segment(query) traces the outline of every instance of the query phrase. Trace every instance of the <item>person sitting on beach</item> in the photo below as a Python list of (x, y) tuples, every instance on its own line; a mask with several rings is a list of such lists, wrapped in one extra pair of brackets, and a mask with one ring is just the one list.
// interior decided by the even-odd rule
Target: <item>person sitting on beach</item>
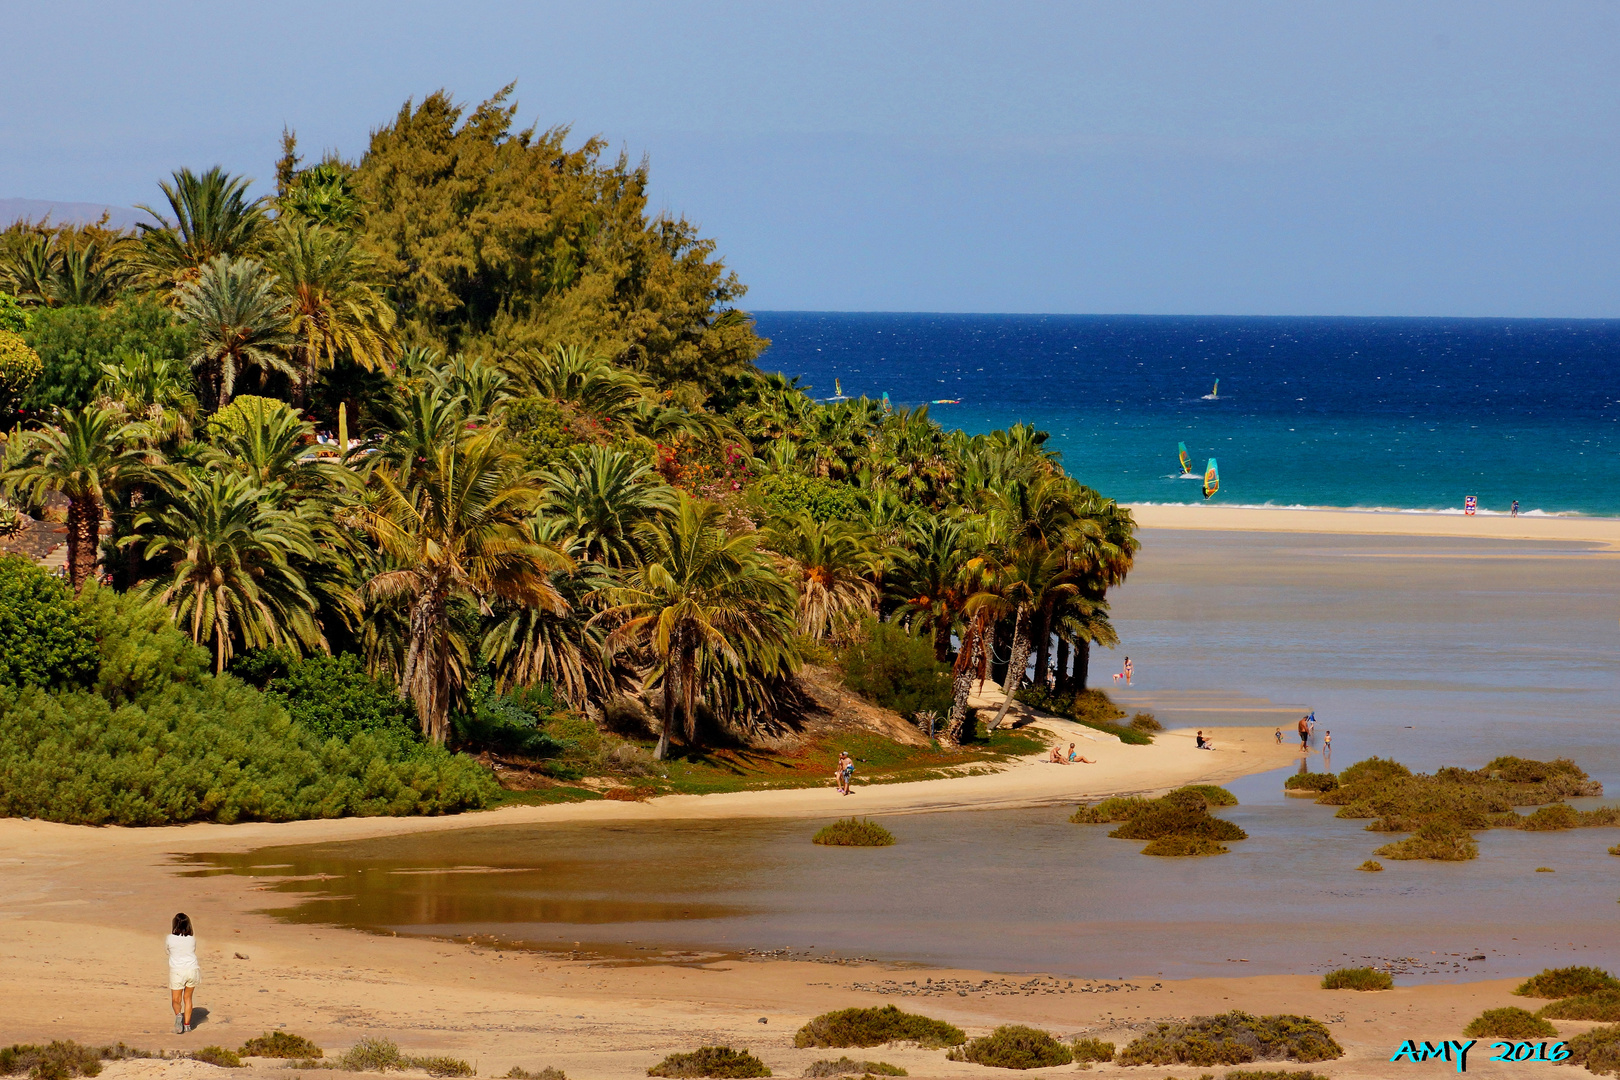
[(1049, 763), (1057, 763), (1062, 764), (1066, 763), (1059, 746), (1055, 744), (1050, 751), (1047, 759)]
[(1076, 762), (1091, 764), (1096, 762), (1090, 759), (1087, 759), (1077, 753), (1076, 748), (1076, 744), (1071, 743), (1069, 749), (1067, 761), (1071, 763)]
[(1213, 750), (1213, 744), (1211, 740), (1207, 740), (1200, 729), (1196, 735), (1196, 742), (1197, 748), (1207, 750)]

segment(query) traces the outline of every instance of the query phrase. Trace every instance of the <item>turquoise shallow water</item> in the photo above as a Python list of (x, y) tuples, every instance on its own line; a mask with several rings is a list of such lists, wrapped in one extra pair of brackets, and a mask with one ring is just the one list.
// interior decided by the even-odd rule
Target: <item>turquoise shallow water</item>
[[(1217, 499), (1226, 503), (1461, 510), (1465, 496), (1475, 495), (1486, 512), (1505, 512), (1516, 498), (1525, 512), (1620, 513), (1620, 321), (1039, 316), (761, 312), (758, 329), (773, 341), (760, 366), (803, 377), (815, 396), (831, 395), (838, 379), (847, 395), (889, 396), (898, 405), (960, 398), (960, 404), (931, 406), (931, 414), (947, 426), (980, 432), (1022, 421), (1050, 430), (1070, 472), (1112, 497), (1131, 502), (1198, 502), (1200, 485), (1174, 478), (1177, 442), (1185, 442), (1198, 464), (1217, 457), (1223, 485)], [(1219, 379), (1219, 398), (1206, 399)]]

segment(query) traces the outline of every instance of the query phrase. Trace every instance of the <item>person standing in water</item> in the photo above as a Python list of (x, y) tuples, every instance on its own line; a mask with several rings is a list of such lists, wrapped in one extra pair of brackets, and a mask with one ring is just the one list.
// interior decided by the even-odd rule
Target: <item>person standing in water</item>
[(1123, 667), (1123, 674), (1128, 687), (1132, 684), (1133, 670), (1131, 659), (1127, 656), (1124, 660)]
[(169, 965), (169, 985), (174, 1016), (174, 1031), (178, 1034), (192, 1031), (193, 994), (200, 981), (200, 969), (196, 954), (196, 942), (191, 921), (185, 913), (178, 913), (173, 917), (170, 934), (166, 938), (166, 947)]
[(1308, 749), (1309, 730), (1309, 716), (1302, 716), (1298, 724), (1297, 728), (1300, 739), (1302, 752)]
[(1331, 755), (1331, 730), (1326, 730), (1324, 737), (1322, 751), (1325, 758)]

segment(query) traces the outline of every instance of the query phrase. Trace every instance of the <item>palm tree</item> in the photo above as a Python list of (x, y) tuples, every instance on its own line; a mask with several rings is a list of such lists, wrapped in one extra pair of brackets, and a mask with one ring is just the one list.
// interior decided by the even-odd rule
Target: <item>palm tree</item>
[(624, 425), (632, 423), (649, 392), (641, 378), (578, 346), (559, 344), (544, 352), (525, 352), (515, 357), (513, 363), (530, 392), (571, 404), (607, 423)]
[(172, 174), (173, 183), (159, 182), (173, 219), (146, 205), (137, 206), (155, 218), (156, 224), (140, 223), (139, 265), (149, 280), (158, 285), (179, 285), (199, 277), (205, 266), (215, 260), (247, 257), (259, 254), (269, 222), (265, 212), (265, 199), (249, 200), (246, 195), (251, 179), (230, 176), (217, 166), (199, 175), (186, 168)]
[(566, 603), (562, 611), (508, 604), (483, 637), (481, 655), (495, 670), (499, 686), (504, 690), (515, 685), (554, 685), (574, 708), (583, 710), (593, 696), (599, 699), (614, 688), (614, 679), (605, 655), (605, 629), (588, 617), (593, 598), (617, 582), (611, 570), (599, 562), (584, 559), (579, 539), (566, 536), (566, 523), (537, 516), (529, 520), (530, 537), (538, 544), (555, 547), (574, 560), (571, 566), (551, 573), (551, 582)]
[(559, 522), (578, 539), (579, 557), (619, 567), (635, 560), (634, 534), (639, 525), (675, 509), (675, 494), (649, 465), (622, 451), (600, 446), (574, 449), (566, 460), (541, 475), (540, 482), (545, 491), (541, 505), (541, 515)]
[(819, 522), (806, 513), (797, 513), (773, 523), (766, 535), (766, 545), (781, 557), (779, 564), (797, 591), (797, 628), (800, 633), (817, 640), (829, 637), (841, 638), (853, 620), (875, 612), (878, 589), (872, 578), (879, 572), (882, 561), (855, 527), (845, 522)]
[(26, 304), (50, 305), (53, 301), (53, 283), (58, 275), (62, 257), (56, 232), (37, 227), (21, 238), (0, 262), (0, 284), (18, 300)]
[(159, 438), (170, 436), (184, 438), (190, 436), (190, 421), (195, 417), (198, 404), (193, 388), (194, 384), (188, 365), (175, 358), (138, 351), (114, 363), (102, 363), (102, 377), (97, 384), (98, 400), (105, 406), (118, 405), (133, 419), (147, 423)]
[(271, 232), (265, 265), (278, 276), (277, 289), (291, 304), (292, 333), (298, 343), (294, 348), (305, 394), (322, 366), (331, 366), (345, 352), (368, 371), (385, 366), (393, 350), (394, 310), (381, 293), (381, 280), (371, 259), (359, 249), (354, 236), (295, 218), (283, 218)]
[(355, 482), (352, 472), (340, 465), (317, 458), (312, 426), (282, 401), (259, 397), (242, 397), (233, 404), (230, 423), (210, 423), (211, 445), (202, 456), (216, 470), (240, 472), (256, 489), (278, 486), (305, 499), (334, 499)]
[(69, 580), (76, 594), (94, 571), (98, 553), (103, 505), (109, 492), (144, 472), (143, 458), (133, 447), (135, 430), (116, 412), (93, 404), (76, 410), (62, 410), (54, 426), (25, 433), (14, 443), (4, 481), (11, 494), (23, 493), (36, 503), (53, 491), (69, 498), (67, 544)]
[(211, 412), (229, 403), (238, 376), (249, 366), (258, 366), (263, 374), (275, 370), (296, 378), (300, 371), (287, 357), (294, 345), (292, 304), (277, 292), (277, 277), (256, 260), (219, 257), (202, 266), (196, 279), (183, 283), (175, 290), (181, 318), (197, 327), (199, 344), (190, 361), (201, 372), (206, 403)]
[(53, 306), (98, 306), (112, 302), (131, 277), (122, 256), (121, 243), (106, 246), (86, 237), (82, 242), (65, 246), (50, 282), (50, 301)]
[(751, 534), (728, 535), (723, 526), (724, 511), (717, 505), (681, 494), (673, 515), (641, 525), (637, 533), (645, 556), (621, 586), (606, 590), (603, 618), (619, 622), (606, 639), (610, 654), (632, 647), (648, 649), (655, 664), (648, 681), (661, 683), (663, 724), (655, 757), (667, 759), (675, 729), (678, 699), (688, 745), (695, 743), (698, 701), (706, 699), (720, 713), (735, 706), (731, 691), (741, 683), (752, 687), (795, 666), (792, 587), (777, 574)]
[(248, 477), (195, 469), (172, 483), (136, 517), (137, 534), (124, 539), (125, 544), (143, 545), (146, 560), (168, 559), (169, 569), (142, 588), (172, 610), (177, 624), (197, 643), (211, 649), (216, 671), (221, 673), (238, 647), (325, 648), (325, 640), (315, 619), (316, 603), (293, 559), (316, 559), (315, 545), (308, 526), (297, 514), (277, 508)]
[[(548, 574), (570, 563), (556, 548), (537, 542), (527, 530), (526, 514), (538, 496), (529, 473), (499, 428), (470, 432), (455, 423), (424, 440), (402, 432), (406, 444), (376, 455), (370, 477), (375, 501), (357, 515), (389, 564), (365, 584), (369, 600), (398, 599), (409, 606), (406, 650), (401, 673), (401, 694), (413, 698), (426, 736), (441, 745), (448, 735), (451, 704), (463, 681), (454, 659), (466, 646), (453, 640), (455, 625), (451, 604), (466, 599), (487, 610), (492, 598), (562, 614), (568, 608)], [(442, 417), (453, 410), (442, 404), (426, 411)]]
[(950, 632), (962, 613), (967, 596), (964, 584), (964, 572), (973, 553), (967, 526), (961, 521), (942, 516), (926, 515), (914, 521), (904, 544), (897, 553), (887, 584), (890, 596), (899, 603), (893, 617), (909, 620), (931, 631), (936, 661), (943, 663), (950, 659)]

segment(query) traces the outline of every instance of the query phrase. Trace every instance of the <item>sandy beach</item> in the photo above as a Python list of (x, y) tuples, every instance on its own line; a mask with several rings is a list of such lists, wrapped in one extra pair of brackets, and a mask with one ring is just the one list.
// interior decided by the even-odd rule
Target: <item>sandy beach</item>
[(1572, 542), (1597, 545), (1609, 551), (1620, 550), (1620, 517), (1469, 515), (1450, 513), (1310, 508), (1235, 507), (1216, 504), (1134, 504), (1129, 507), (1141, 528), (1233, 532), (1277, 532), (1332, 534), (1344, 536), (1407, 536)]
[[(1227, 1011), (1302, 1013), (1327, 1022), (1348, 1056), (1312, 1068), (1346, 1080), (1392, 1076), (1389, 1059), (1404, 1039), (1451, 1039), (1483, 1008), (1527, 1003), (1509, 993), (1517, 979), (1401, 986), (1386, 993), (1323, 992), (1312, 974), (1168, 980), (1129, 970), (1105, 981), (895, 965), (720, 956), (680, 964), (602, 962), (523, 950), (287, 923), (265, 914), (282, 879), (199, 873), (179, 860), (189, 854), (521, 824), (722, 820), (734, 818), (828, 819), (853, 813), (878, 816), (1051, 806), (1117, 793), (1159, 791), (1194, 781), (1221, 782), (1290, 765), (1299, 753), (1270, 734), (1295, 706), (1231, 693), (1133, 690), (1118, 695), (1126, 707), (1154, 706), (1177, 726), (1148, 747), (1128, 746), (1077, 725), (1041, 720), (1058, 742), (1076, 742), (1095, 765), (1058, 766), (1024, 759), (992, 773), (916, 783), (865, 786), (844, 800), (827, 788), (517, 808), (434, 819), (363, 819), (149, 829), (91, 829), (20, 820), (0, 820), (0, 950), (8, 975), (0, 1041), (124, 1042), (150, 1050), (240, 1045), (246, 1038), (283, 1027), (338, 1052), (365, 1036), (394, 1039), (410, 1053), (451, 1055), (473, 1062), (480, 1076), (503, 1076), (512, 1066), (563, 1068), (572, 1080), (638, 1077), (669, 1052), (720, 1043), (750, 1048), (783, 1077), (842, 1052), (793, 1048), (794, 1030), (817, 1013), (841, 1007), (892, 1003), (957, 1023), (976, 1036), (1004, 1022), (1030, 1023), (1062, 1035), (1093, 1034), (1123, 1045), (1148, 1022)], [(1364, 520), (1373, 534), (1452, 537), (1478, 523), (1498, 539), (1614, 547), (1615, 524), (1583, 519), (1474, 519), (1198, 508), (1143, 508), (1151, 528), (1356, 533)], [(172, 912), (184, 909), (198, 925), (204, 980), (196, 1002), (208, 1011), (194, 1034), (176, 1037), (169, 1029), (161, 935)], [(991, 1075), (981, 1066), (946, 1061), (942, 1052), (887, 1046), (850, 1054), (903, 1066), (914, 1076)], [(183, 1062), (125, 1062), (108, 1067), (108, 1077), (214, 1075), (212, 1067)], [(1486, 1076), (1554, 1075), (1549, 1065), (1489, 1063), (1484, 1042), (1469, 1057), (1469, 1072)], [(1102, 1065), (1095, 1075), (1196, 1078), (1210, 1069)], [(1275, 930), (1331, 946), (1333, 926), (1305, 924)], [(1219, 749), (1211, 754), (1193, 747), (1191, 725), (1209, 723)], [(1402, 550), (1374, 567), (1421, 565), (1422, 550)], [(1559, 1022), (1566, 1038), (1593, 1025)], [(1435, 1062), (1403, 1073), (1455, 1067)], [(947, 896), (950, 867), (940, 868)]]

